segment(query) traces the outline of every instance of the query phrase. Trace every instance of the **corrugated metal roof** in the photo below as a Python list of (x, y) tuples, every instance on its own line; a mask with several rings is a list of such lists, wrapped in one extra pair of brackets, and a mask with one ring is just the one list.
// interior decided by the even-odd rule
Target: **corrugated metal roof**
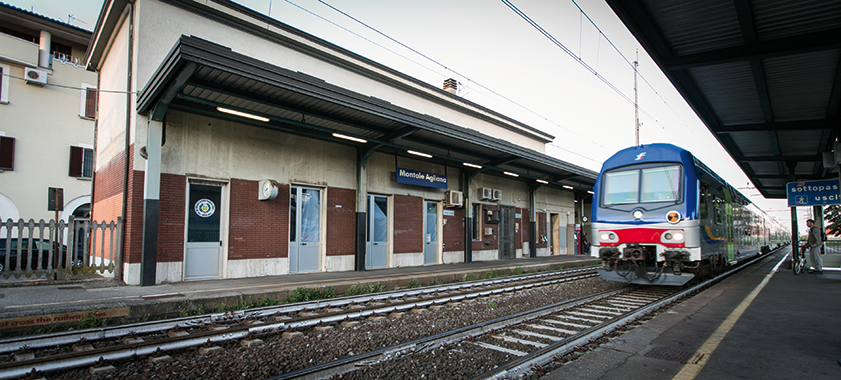
[(521, 174), (520, 180), (533, 182), (538, 178), (550, 181), (553, 186), (571, 185), (582, 191), (592, 189), (597, 173), (471, 129), (449, 123), (429, 115), (424, 115), (393, 105), (387, 101), (352, 92), (302, 73), (296, 73), (253, 60), (220, 46), (192, 37), (182, 37), (139, 96), (138, 112), (145, 113), (156, 108), (156, 103), (190, 112), (226, 117), (214, 109), (219, 106), (270, 118), (271, 122), (258, 125), (278, 130), (341, 143), (350, 143), (331, 136), (335, 132), (366, 139), (379, 152), (404, 157), (409, 149), (433, 154), (433, 162), (460, 166), (464, 162), (482, 165), (486, 174), (503, 176), (503, 169)]
[(786, 198), (785, 183), (791, 181), (817, 180), (838, 178), (838, 173), (822, 165), (822, 153), (831, 151), (841, 128), (841, 0), (719, 0), (697, 1), (669, 0), (606, 0), (612, 9), (634, 35), (756, 187), (766, 198)]

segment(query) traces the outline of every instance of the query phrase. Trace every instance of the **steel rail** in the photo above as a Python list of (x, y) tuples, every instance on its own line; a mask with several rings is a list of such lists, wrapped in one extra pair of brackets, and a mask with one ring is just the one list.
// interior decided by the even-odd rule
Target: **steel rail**
[(437, 293), (452, 292), (462, 292), (472, 288), (491, 286), (501, 286), (507, 283), (537, 281), (551, 277), (557, 277), (596, 270), (591, 268), (577, 268), (558, 271), (529, 274), (471, 281), (453, 284), (439, 285), (410, 289), (404, 289), (356, 296), (340, 297), (283, 305), (269, 306), (231, 312), (214, 313), (198, 316), (182, 317), (158, 321), (152, 321), (75, 331), (58, 332), (37, 336), (15, 337), (0, 340), (0, 354), (14, 353), (23, 347), (32, 348), (40, 348), (73, 344), (83, 339), (89, 342), (108, 339), (117, 339), (133, 334), (145, 334), (165, 331), (180, 327), (213, 323), (224, 323), (232, 319), (244, 319), (276, 314), (286, 314), (305, 311), (311, 311), (350, 306), (373, 302), (381, 302), (401, 298), (430, 296)]
[(533, 352), (476, 377), (473, 379), (495, 379), (512, 378), (524, 376), (534, 368), (542, 367), (554, 361), (555, 357), (565, 355), (595, 339), (599, 338), (641, 317), (654, 310), (658, 309), (721, 281), (759, 261), (772, 257), (770, 253), (765, 255), (757, 256), (720, 275), (679, 292), (675, 294), (654, 302), (640, 308), (616, 317)]
[[(234, 319), (239, 325), (229, 326), (220, 326), (225, 330), (200, 331), (191, 333), (187, 336), (163, 338), (145, 342), (129, 343), (111, 347), (106, 347), (80, 352), (69, 353), (0, 364), (0, 379), (18, 378), (27, 374), (33, 369), (44, 372), (64, 370), (93, 364), (102, 358), (109, 361), (125, 360), (134, 356), (150, 355), (158, 350), (171, 351), (200, 346), (208, 342), (216, 343), (247, 338), (248, 334), (256, 335), (279, 332), (328, 323), (334, 323), (349, 319), (356, 319), (408, 310), (418, 307), (424, 307), (526, 289), (597, 276), (593, 269), (579, 269), (551, 274), (525, 276), (529, 283), (518, 283), (510, 279), (489, 280), (466, 284), (431, 287), (434, 289), (403, 291), (404, 297), (422, 296), (442, 292), (458, 293), (433, 298), (377, 305), (361, 309), (351, 309), (311, 316), (295, 318), (269, 323), (221, 314), (217, 321), (211, 316), (199, 318), (182, 318), (178, 320), (188, 324), (165, 323), (173, 328), (185, 327), (189, 328), (214, 327), (214, 322), (223, 322)], [(299, 311), (323, 309), (329, 306), (343, 305), (349, 306), (355, 303), (383, 301), (396, 298), (378, 294), (361, 297), (353, 297), (334, 303), (321, 301), (294, 308)], [(490, 289), (463, 290), (493, 284), (509, 283), (513, 283)], [(122, 327), (116, 330), (127, 330), (136, 332), (138, 325)], [(262, 310), (245, 313), (251, 317), (260, 316)], [(69, 344), (78, 342), (80, 338), (64, 343)], [(312, 305), (324, 305), (316, 308)]]

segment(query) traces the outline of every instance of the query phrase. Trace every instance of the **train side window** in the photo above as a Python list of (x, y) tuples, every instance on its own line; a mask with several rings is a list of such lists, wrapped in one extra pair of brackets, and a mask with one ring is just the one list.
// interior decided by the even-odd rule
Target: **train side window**
[(706, 184), (702, 184), (700, 194), (699, 204), (700, 212), (700, 216), (701, 220), (706, 220), (709, 215), (708, 192), (708, 187)]
[(715, 221), (718, 225), (723, 223), (723, 210), (724, 204), (722, 200), (716, 197), (715, 200), (716, 207), (715, 208), (716, 215), (715, 216)]

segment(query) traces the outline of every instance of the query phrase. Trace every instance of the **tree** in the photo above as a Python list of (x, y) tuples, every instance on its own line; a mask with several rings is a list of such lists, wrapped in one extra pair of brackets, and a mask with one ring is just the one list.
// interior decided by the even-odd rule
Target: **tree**
[(825, 230), (828, 236), (841, 236), (841, 205), (828, 205), (824, 210), (824, 218), (826, 222), (826, 228)]

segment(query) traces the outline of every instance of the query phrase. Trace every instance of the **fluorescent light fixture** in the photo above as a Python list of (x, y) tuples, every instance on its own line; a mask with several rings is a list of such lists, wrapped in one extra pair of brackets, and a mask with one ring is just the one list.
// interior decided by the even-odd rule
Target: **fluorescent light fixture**
[(571, 189), (569, 190), (575, 189), (571, 186), (565, 185), (561, 186), (566, 189)]
[(367, 143), (367, 140), (350, 136), (344, 135), (337, 133), (332, 133), (332, 137), (333, 136), (337, 138), (344, 139), (356, 142), (363, 143)]
[(424, 153), (411, 150), (407, 150), (408, 153), (411, 154), (427, 158), (432, 158), (433, 156), (429, 154)]
[(592, 191), (586, 191), (590, 194), (596, 194)]
[(508, 171), (504, 172), (504, 174), (515, 177), (519, 177), (519, 174), (514, 173), (510, 172), (506, 172)]
[(550, 182), (540, 179), (536, 179), (536, 182), (543, 184), (547, 184)]
[(482, 166), (470, 163), (464, 162), (463, 164), (464, 166), (478, 169), (482, 169)]
[(264, 117), (246, 113), (221, 107), (217, 107), (217, 110), (220, 112), (226, 113), (239, 116), (256, 120), (266, 122), (270, 121), (268, 120), (270, 119)]

